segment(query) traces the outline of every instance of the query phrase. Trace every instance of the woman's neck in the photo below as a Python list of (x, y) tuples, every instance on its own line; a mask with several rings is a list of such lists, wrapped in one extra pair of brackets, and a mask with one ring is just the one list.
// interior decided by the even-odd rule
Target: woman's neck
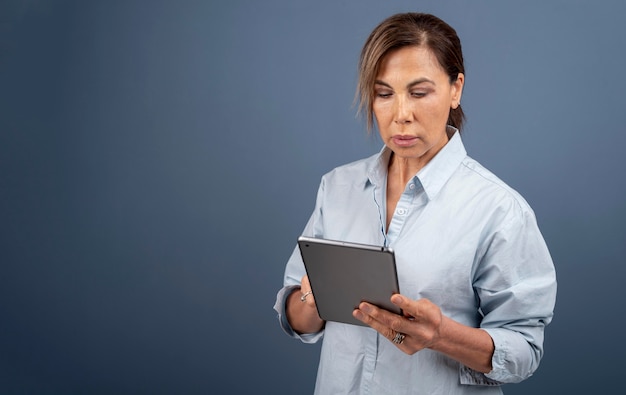
[(392, 153), (389, 163), (388, 170), (388, 178), (398, 181), (403, 185), (406, 185), (413, 176), (424, 167), (427, 162), (420, 160), (422, 158), (406, 158), (398, 157), (396, 154)]

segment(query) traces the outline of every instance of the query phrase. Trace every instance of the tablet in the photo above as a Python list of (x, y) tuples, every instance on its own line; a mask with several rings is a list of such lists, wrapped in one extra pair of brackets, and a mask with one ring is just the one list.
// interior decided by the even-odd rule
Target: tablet
[(319, 316), (325, 320), (367, 326), (352, 316), (353, 311), (363, 300), (400, 315), (402, 310), (390, 302), (390, 297), (399, 291), (394, 253), (392, 249), (384, 247), (300, 236), (297, 241), (316, 303)]

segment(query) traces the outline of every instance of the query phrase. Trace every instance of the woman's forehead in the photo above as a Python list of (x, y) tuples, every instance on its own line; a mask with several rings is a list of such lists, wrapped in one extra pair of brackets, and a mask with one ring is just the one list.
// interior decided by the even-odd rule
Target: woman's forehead
[(412, 75), (412, 78), (428, 78), (430, 75), (432, 79), (442, 74), (447, 75), (432, 50), (425, 46), (406, 46), (388, 52), (381, 60), (376, 79), (381, 79), (393, 77), (399, 77), (400, 73), (406, 76)]

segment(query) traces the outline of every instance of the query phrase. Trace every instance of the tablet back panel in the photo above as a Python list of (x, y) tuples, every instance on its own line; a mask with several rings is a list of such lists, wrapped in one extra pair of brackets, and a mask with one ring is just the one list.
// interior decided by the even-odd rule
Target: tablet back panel
[(361, 301), (366, 301), (401, 315), (401, 310), (390, 302), (390, 297), (399, 291), (394, 254), (392, 250), (383, 247), (337, 241), (303, 237), (299, 237), (298, 242), (300, 250), (315, 299), (319, 315), (323, 320), (341, 322), (358, 325), (366, 325), (351, 316), (353, 311)]

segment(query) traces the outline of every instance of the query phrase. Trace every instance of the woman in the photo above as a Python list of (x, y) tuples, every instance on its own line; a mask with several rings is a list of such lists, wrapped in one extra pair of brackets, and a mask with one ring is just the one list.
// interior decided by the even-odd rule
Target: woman
[(375, 124), (385, 145), (379, 154), (335, 169), (322, 177), (315, 208), (302, 234), (309, 236), (392, 247), (395, 252), (401, 294), (392, 295), (391, 301), (405, 312), (400, 316), (364, 302), (352, 314), (370, 327), (323, 321), (318, 317), (314, 299), (297, 247), (287, 263), (283, 288), (279, 291), (275, 307), (282, 327), (288, 334), (307, 343), (323, 340), (316, 386), (317, 394), (442, 394), (501, 393), (500, 384), (523, 381), (536, 370), (543, 353), (543, 328), (551, 321), (556, 295), (556, 282), (553, 262), (526, 200), (466, 154), (460, 134), (464, 116), (460, 105), (465, 79), (461, 45), (454, 29), (438, 18), (427, 14), (410, 13), (391, 16), (374, 29), (364, 46), (360, 57), (358, 95), (361, 110), (366, 112), (370, 129)]

